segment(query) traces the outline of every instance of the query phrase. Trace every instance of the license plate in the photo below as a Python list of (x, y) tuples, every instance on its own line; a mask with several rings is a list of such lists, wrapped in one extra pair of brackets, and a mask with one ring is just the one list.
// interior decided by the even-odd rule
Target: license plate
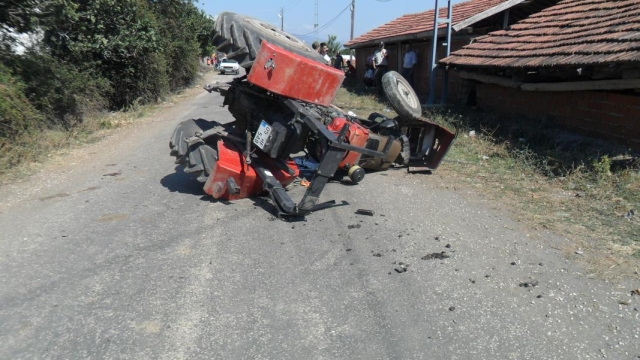
[(259, 127), (253, 140), (253, 143), (261, 149), (264, 150), (264, 148), (271, 133), (272, 129), (272, 127), (263, 120), (262, 120)]

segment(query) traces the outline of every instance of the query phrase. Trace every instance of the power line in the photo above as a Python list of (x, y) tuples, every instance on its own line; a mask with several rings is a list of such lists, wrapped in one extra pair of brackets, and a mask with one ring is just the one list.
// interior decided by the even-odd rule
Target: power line
[(286, 4), (282, 5), (282, 7), (287, 8), (291, 6), (292, 6), (296, 5), (294, 4), (300, 1), (298, 0), (289, 0)]
[(317, 32), (320, 32), (324, 30), (333, 24), (346, 10), (350, 9), (351, 5), (351, 1), (344, 9), (333, 18), (327, 22), (327, 23), (311, 32), (302, 35), (294, 34), (297, 37), (304, 37), (308, 36)]
[(295, 1), (291, 4), (287, 6), (283, 6), (286, 8), (288, 8), (288, 10), (291, 10), (292, 9), (299, 4), (301, 0), (293, 0)]
[(344, 12), (350, 8), (351, 4), (349, 4), (349, 5), (331, 20), (320, 28), (318, 31), (322, 31), (326, 29), (334, 23)]

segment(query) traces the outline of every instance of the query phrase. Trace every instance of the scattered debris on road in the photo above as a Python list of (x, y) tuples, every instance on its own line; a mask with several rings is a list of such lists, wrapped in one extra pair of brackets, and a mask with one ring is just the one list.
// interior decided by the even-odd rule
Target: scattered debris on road
[(361, 228), (361, 224), (351, 224), (353, 225), (348, 225), (348, 229)]
[(403, 273), (407, 272), (409, 265), (402, 262), (399, 262), (397, 267), (394, 270), (398, 273)]
[(533, 280), (529, 281), (523, 282), (518, 285), (521, 287), (527, 288), (531, 287), (535, 287), (538, 286), (539, 282), (536, 280)]
[(365, 215), (372, 216), (376, 213), (372, 210), (362, 209), (357, 209), (355, 213), (361, 215)]
[(436, 259), (441, 260), (451, 257), (445, 252), (443, 251), (439, 253), (433, 253), (426, 255), (421, 258), (423, 260), (432, 260)]

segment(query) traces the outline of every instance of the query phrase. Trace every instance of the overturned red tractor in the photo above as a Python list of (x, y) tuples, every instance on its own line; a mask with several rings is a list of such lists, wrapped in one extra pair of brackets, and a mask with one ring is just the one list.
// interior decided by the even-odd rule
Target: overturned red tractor
[[(385, 93), (400, 116), (394, 120), (374, 113), (366, 120), (347, 114), (331, 104), (344, 78), (344, 72), (325, 65), (319, 54), (300, 41), (266, 23), (231, 13), (223, 13), (218, 16), (213, 43), (230, 58), (238, 61), (247, 74), (222, 85), (204, 87), (209, 92), (219, 92), (235, 121), (223, 124), (203, 119), (185, 121), (176, 128), (170, 140), (171, 155), (177, 158), (176, 163), (184, 165), (185, 172), (196, 174), (206, 193), (217, 199), (231, 200), (267, 193), (275, 206), (279, 216), (305, 215), (326, 205), (317, 203), (325, 185), (341, 171), (346, 173), (355, 184), (365, 177), (365, 169), (384, 170), (393, 164), (404, 166), (417, 166), (431, 170), (437, 167), (455, 138), (455, 134), (422, 118), (418, 98), (405, 80), (395, 72), (389, 72), (383, 80)], [(302, 200), (296, 204), (284, 189), (301, 174), (291, 156), (305, 154), (318, 162)]]

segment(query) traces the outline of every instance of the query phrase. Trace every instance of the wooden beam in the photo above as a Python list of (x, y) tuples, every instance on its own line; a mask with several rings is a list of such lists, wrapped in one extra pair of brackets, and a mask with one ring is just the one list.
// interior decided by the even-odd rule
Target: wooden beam
[(469, 26), (477, 22), (487, 18), (500, 12), (508, 9), (512, 7), (521, 3), (525, 2), (527, 0), (508, 0), (494, 7), (484, 11), (469, 18), (451, 27), (456, 31)]
[(503, 76), (493, 75), (489, 75), (472, 72), (462, 71), (458, 71), (457, 73), (461, 78), (466, 79), (475, 80), (484, 83), (495, 84), (506, 87), (513, 88), (519, 88), (522, 84), (522, 83)]
[(640, 89), (640, 79), (622, 79), (608, 80), (590, 81), (570, 82), (548, 83), (525, 83), (520, 86), (521, 89), (525, 91), (577, 91), (600, 90), (615, 90), (636, 89)]

